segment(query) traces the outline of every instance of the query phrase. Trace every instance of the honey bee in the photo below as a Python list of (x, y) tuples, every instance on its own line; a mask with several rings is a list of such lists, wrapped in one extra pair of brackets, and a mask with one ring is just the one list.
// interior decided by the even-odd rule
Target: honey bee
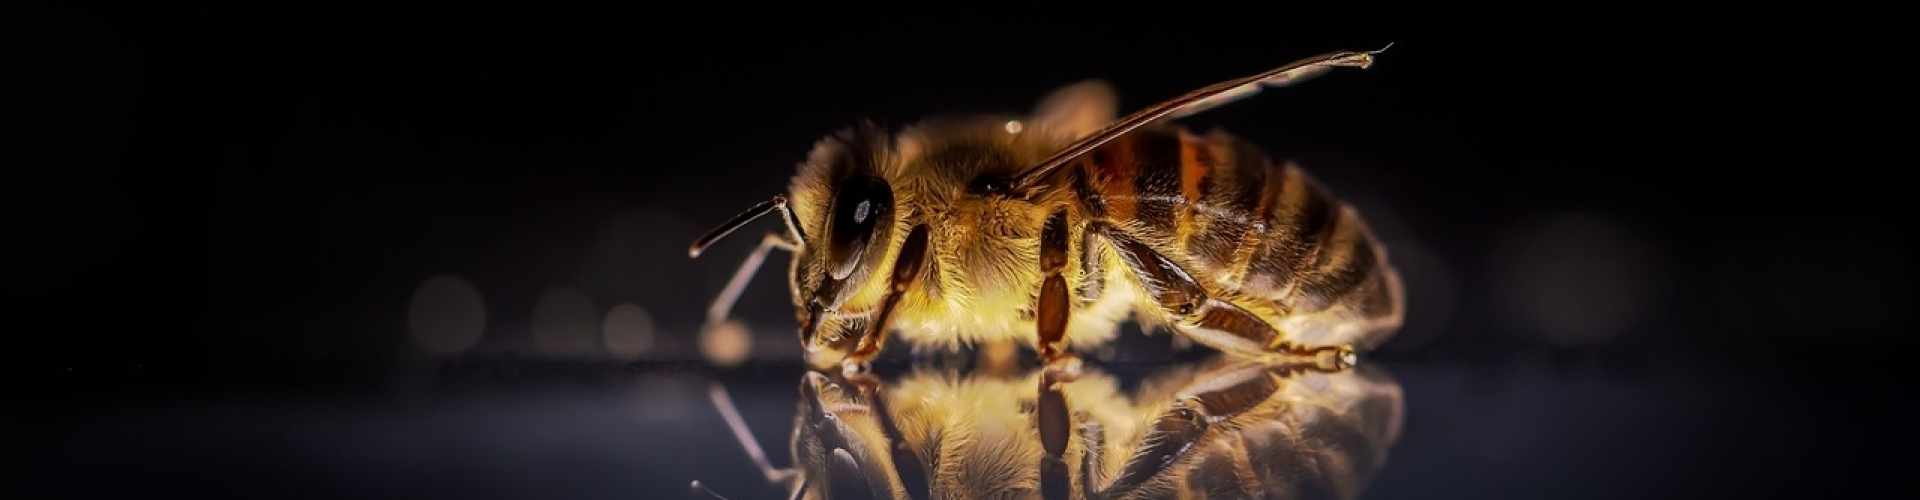
[(1149, 327), (1161, 326), (1218, 351), (1245, 356), (1334, 358), (1352, 364), (1355, 352), (1375, 348), (1401, 326), (1404, 297), (1400, 278), (1361, 216), (1298, 166), (1274, 161), (1259, 148), (1223, 131), (1194, 134), (1170, 121), (1341, 67), (1368, 68), (1382, 50), (1324, 54), (1194, 91), (1116, 120), (1116, 94), (1108, 83), (1093, 79), (1061, 87), (1042, 99), (1029, 117), (977, 115), (931, 118), (893, 134), (868, 121), (820, 140), (791, 180), (790, 193), (760, 203), (698, 238), (688, 250), (694, 258), (716, 241), (766, 213), (781, 212), (785, 230), (767, 233), (708, 311), (708, 327), (726, 321), (732, 305), (772, 248), (793, 252), (787, 279), (809, 365), (824, 369), (838, 359), (848, 374), (865, 370), (894, 330), (915, 347), (956, 347), (1011, 340), (1034, 349), (1048, 366), (1070, 375), (1080, 364), (1072, 352), (1108, 342), (1129, 317)]
[[(1373, 365), (1328, 370), (1322, 365), (1218, 357), (1206, 364), (1172, 369), (1143, 382), (1132, 398), (1121, 392), (1117, 380), (1092, 368), (1070, 382), (1047, 368), (1012, 377), (958, 376), (946, 371), (917, 371), (885, 387), (873, 375), (830, 375), (808, 370), (799, 387), (801, 395), (790, 443), (795, 468), (782, 470), (769, 465), (720, 386), (712, 389), (712, 399), (772, 484), (784, 487), (789, 498), (897, 498), (958, 499), (989, 498), (1106, 499), (1161, 498), (1357, 498), (1382, 467), (1403, 426), (1404, 402), (1398, 382)], [(697, 480), (693, 490), (720, 497)]]

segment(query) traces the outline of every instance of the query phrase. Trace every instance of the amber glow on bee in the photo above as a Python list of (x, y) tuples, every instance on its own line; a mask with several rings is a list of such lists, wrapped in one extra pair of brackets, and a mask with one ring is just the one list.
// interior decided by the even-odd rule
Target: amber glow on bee
[(1193, 132), (1170, 121), (1254, 94), (1263, 87), (1292, 84), (1337, 67), (1369, 67), (1379, 51), (1330, 53), (1210, 86), (1120, 118), (1114, 91), (1100, 80), (1067, 85), (1046, 96), (1028, 116), (958, 116), (931, 118), (895, 132), (864, 123), (822, 139), (799, 167), (788, 194), (761, 203), (699, 238), (689, 250), (695, 256), (722, 236), (767, 213), (779, 212), (785, 227), (766, 234), (709, 311), (709, 325), (723, 324), (748, 279), (774, 248), (792, 252), (787, 281), (800, 325), (798, 338), (815, 368), (840, 362), (848, 372), (862, 372), (892, 334), (918, 348), (947, 349), (1010, 340), (1032, 347), (1052, 369), (1070, 375), (1080, 365), (1072, 352), (1108, 343), (1128, 319), (1159, 326), (1225, 353), (1257, 357), (1318, 357), (1344, 361), (1381, 343), (1400, 327), (1404, 298), (1400, 278), (1361, 216), (1303, 170), (1223, 131)]

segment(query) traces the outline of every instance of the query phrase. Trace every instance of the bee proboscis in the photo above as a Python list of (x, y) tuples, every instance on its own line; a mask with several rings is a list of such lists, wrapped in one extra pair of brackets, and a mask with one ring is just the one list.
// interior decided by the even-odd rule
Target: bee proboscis
[(1401, 326), (1404, 294), (1399, 275), (1361, 216), (1306, 172), (1292, 163), (1276, 162), (1259, 148), (1221, 130), (1196, 135), (1170, 121), (1249, 96), (1264, 87), (1288, 85), (1339, 67), (1368, 68), (1382, 50), (1328, 53), (1194, 91), (1118, 119), (1112, 86), (1095, 79), (1067, 85), (1045, 97), (1030, 116), (977, 115), (928, 119), (893, 134), (867, 122), (821, 139), (791, 182), (790, 194), (763, 201), (694, 241), (688, 253), (696, 257), (712, 243), (764, 214), (780, 212), (785, 228), (767, 233), (709, 309), (708, 327), (727, 321), (732, 305), (772, 249), (793, 252), (787, 280), (800, 325), (798, 334), (810, 364), (822, 369), (838, 359), (849, 374), (864, 371), (893, 331), (916, 347), (947, 347), (1013, 340), (1032, 347), (1051, 368), (1071, 375), (1080, 364), (1072, 352), (1111, 340), (1128, 318), (1167, 329), (1228, 354), (1261, 357), (1307, 357), (1351, 365), (1354, 355), (1377, 346)]
[[(804, 372), (790, 443), (792, 468), (775, 469), (760, 450), (721, 385), (710, 388), (710, 397), (770, 484), (783, 488), (789, 498), (957, 498), (1140, 499), (1149, 498), (1356, 498), (1385, 462), (1402, 429), (1405, 410), (1401, 386), (1376, 365), (1330, 369), (1318, 364), (1287, 364), (1223, 357), (1202, 365), (1177, 367), (1147, 379), (1131, 395), (1121, 392), (1118, 380), (1093, 368), (1070, 382), (1045, 368), (1024, 374), (960, 376), (949, 371), (916, 371), (885, 385), (873, 374), (842, 375)], [(715, 497), (721, 496), (696, 480), (693, 489)]]

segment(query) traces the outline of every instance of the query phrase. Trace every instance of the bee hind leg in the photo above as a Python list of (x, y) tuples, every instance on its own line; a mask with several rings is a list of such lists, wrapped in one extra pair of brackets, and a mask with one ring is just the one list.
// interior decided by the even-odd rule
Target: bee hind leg
[(1047, 220), (1042, 230), (1039, 252), (1043, 280), (1035, 309), (1035, 318), (1037, 330), (1037, 349), (1048, 370), (1068, 381), (1078, 377), (1081, 364), (1080, 358), (1066, 351), (1066, 327), (1072, 310), (1063, 271), (1068, 261), (1069, 235), (1065, 209), (1054, 212)]
[(1292, 343), (1268, 322), (1250, 311), (1224, 300), (1209, 296), (1204, 287), (1180, 266), (1143, 244), (1123, 235), (1107, 231), (1107, 238), (1137, 277), (1146, 292), (1168, 316), (1173, 329), (1195, 341), (1230, 354), (1246, 357), (1275, 357), (1284, 362), (1310, 361), (1329, 370), (1342, 369), (1355, 363), (1351, 346), (1305, 346)]

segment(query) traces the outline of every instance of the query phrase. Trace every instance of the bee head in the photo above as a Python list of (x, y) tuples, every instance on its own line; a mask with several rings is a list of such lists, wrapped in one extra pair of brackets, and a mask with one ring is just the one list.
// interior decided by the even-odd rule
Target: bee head
[(881, 418), (872, 399), (847, 381), (816, 372), (806, 372), (800, 385), (801, 398), (794, 436), (795, 459), (804, 479), (803, 494), (809, 485), (826, 494), (826, 498), (883, 498), (893, 491), (895, 479), (889, 475), (891, 457), (879, 432), (876, 419)]
[(894, 188), (884, 175), (890, 153), (887, 132), (868, 122), (826, 138), (816, 147), (794, 182), (795, 208), (807, 234), (814, 235), (797, 254), (790, 277), (800, 324), (800, 340), (810, 353), (841, 351), (859, 335), (864, 322), (860, 320), (872, 307), (873, 280), (884, 280), (890, 268), (887, 257), (902, 224)]

